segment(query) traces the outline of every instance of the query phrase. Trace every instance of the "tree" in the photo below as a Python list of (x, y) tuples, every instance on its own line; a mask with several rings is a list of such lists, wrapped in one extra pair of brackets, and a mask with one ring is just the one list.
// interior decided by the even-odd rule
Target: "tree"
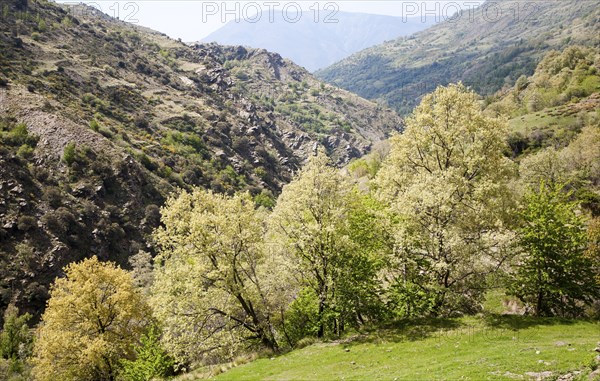
[(302, 296), (301, 305), (292, 307), (309, 312), (311, 304), (316, 306), (315, 328), (318, 338), (330, 333), (339, 334), (347, 323), (364, 322), (365, 317), (373, 311), (372, 306), (378, 303), (376, 277), (381, 264), (377, 257), (378, 237), (371, 242), (368, 232), (375, 233), (374, 225), (377, 220), (371, 216), (370, 206), (366, 200), (361, 200), (359, 193), (352, 191), (352, 184), (335, 168), (330, 166), (329, 159), (322, 151), (312, 158), (292, 182), (285, 186), (270, 219), (270, 242), (276, 243), (292, 265), (301, 289), (309, 289), (297, 292), (297, 296)]
[(254, 202), (248, 193), (231, 196), (220, 195), (197, 188), (193, 193), (183, 192), (179, 197), (170, 199), (162, 211), (162, 220), (164, 227), (157, 230), (154, 236), (159, 248), (159, 254), (155, 260), (155, 276), (152, 301), (155, 312), (163, 327), (165, 345), (177, 358), (186, 361), (198, 360), (201, 355), (215, 355), (231, 359), (244, 345), (259, 343), (273, 350), (277, 350), (279, 346), (272, 320), (274, 300), (278, 294), (276, 285), (267, 281), (273, 262), (268, 262), (262, 247), (265, 223), (263, 211), (255, 209)]
[(534, 187), (539, 186), (542, 181), (553, 186), (560, 184), (564, 184), (574, 180), (567, 168), (567, 163), (564, 159), (563, 151), (557, 151), (554, 147), (549, 147), (534, 154), (526, 157), (521, 161), (519, 169), (521, 179), (524, 184), (529, 187)]
[(585, 252), (586, 257), (590, 260), (593, 265), (593, 269), (597, 283), (600, 287), (600, 218), (594, 218), (589, 222), (587, 230), (587, 248)]
[(573, 142), (568, 147), (564, 149), (564, 153), (561, 159), (565, 160), (569, 171), (573, 172), (575, 177), (583, 179), (588, 183), (597, 187), (600, 186), (600, 126), (591, 125), (583, 128), (581, 132)]
[(522, 159), (519, 169), (522, 184), (531, 188), (535, 188), (542, 182), (551, 187), (563, 185), (563, 190), (576, 189), (574, 196), (582, 202), (582, 206), (596, 215), (600, 215), (600, 197), (597, 191), (600, 181), (600, 127), (589, 126), (584, 128), (575, 140), (567, 147), (559, 150), (548, 148)]
[(135, 347), (136, 359), (133, 361), (125, 359), (122, 362), (123, 370), (122, 375), (126, 380), (133, 381), (149, 381), (161, 377), (172, 375), (174, 370), (175, 362), (163, 348), (160, 342), (160, 334), (159, 329), (155, 326), (151, 326), (147, 333), (141, 337), (140, 344)]
[(34, 376), (40, 380), (114, 380), (118, 372), (121, 358), (134, 359), (133, 348), (144, 331), (150, 314), (140, 292), (135, 286), (131, 275), (113, 264), (100, 262), (94, 257), (78, 263), (72, 263), (65, 268), (65, 277), (56, 280), (51, 289), (51, 295), (40, 326), (34, 348)]
[(531, 191), (525, 198), (525, 206), (521, 213), (523, 225), (519, 230), (519, 240), (523, 253), (511, 286), (511, 293), (532, 307), (536, 316), (575, 316), (582, 311), (582, 303), (591, 303), (599, 294), (599, 288), (595, 276), (593, 259), (585, 254), (587, 237), (585, 226), (581, 218), (576, 212), (576, 204), (568, 201), (571, 194), (564, 192), (560, 186), (546, 186), (543, 182), (537, 191)]
[(151, 286), (153, 282), (153, 260), (151, 254), (142, 250), (139, 250), (138, 253), (130, 257), (128, 261), (131, 267), (131, 273), (135, 282), (136, 286), (143, 290), (144, 295), (148, 295), (150, 292)]
[(19, 316), (18, 309), (14, 304), (10, 304), (7, 308), (4, 314), (4, 322), (2, 331), (0, 334), (0, 355), (6, 359), (22, 359), (28, 355), (31, 348), (32, 336), (29, 330), (27, 323), (30, 319), (31, 315), (27, 313)]
[(600, 127), (592, 125), (584, 127), (576, 139), (567, 147), (562, 152), (561, 158), (566, 164), (568, 172), (575, 181), (572, 183), (578, 188), (575, 195), (581, 202), (581, 206), (590, 211), (595, 217), (600, 216), (600, 192), (598, 192), (600, 185)]
[(386, 260), (389, 256), (389, 251), (392, 246), (387, 223), (387, 212), (383, 204), (370, 195), (354, 189), (347, 194), (344, 200), (347, 210), (343, 227), (341, 233), (346, 234), (351, 242), (346, 250), (336, 263), (336, 291), (334, 295), (334, 303), (339, 313), (340, 326), (348, 324), (355, 328), (367, 322), (380, 319), (385, 312), (382, 296), (384, 289), (381, 279), (382, 274), (388, 264)]
[(482, 113), (475, 93), (458, 84), (438, 88), (434, 93), (427, 95), (406, 122), (407, 126), (403, 134), (391, 138), (391, 150), (375, 180), (378, 198), (388, 205), (395, 221), (395, 255), (398, 266), (396, 288), (405, 296), (412, 295), (419, 300), (412, 300), (405, 310), (420, 314), (430, 312), (434, 314), (475, 311), (484, 290), (484, 275), (501, 264), (507, 252), (505, 245), (510, 239), (509, 227), (511, 206), (510, 193), (506, 185), (513, 173), (513, 165), (503, 154), (506, 148), (507, 124), (505, 120), (487, 117)]

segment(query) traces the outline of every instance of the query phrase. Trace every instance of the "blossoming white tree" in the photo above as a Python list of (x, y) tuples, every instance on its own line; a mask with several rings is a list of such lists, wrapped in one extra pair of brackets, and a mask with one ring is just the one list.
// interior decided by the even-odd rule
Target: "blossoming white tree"
[(513, 173), (513, 164), (504, 156), (507, 122), (502, 119), (486, 117), (482, 113), (475, 93), (460, 84), (440, 88), (426, 96), (406, 123), (404, 134), (393, 137), (390, 154), (375, 179), (378, 197), (389, 205), (397, 219), (396, 238), (396, 255), (401, 271), (399, 288), (418, 296), (412, 307), (437, 314), (458, 311), (466, 312), (474, 307), (483, 289), (483, 274), (502, 261), (505, 244), (510, 236), (505, 226), (511, 211), (510, 193), (505, 185)]
[(231, 197), (198, 189), (191, 193), (183, 192), (179, 197), (170, 199), (162, 212), (163, 227), (156, 232), (155, 239), (160, 249), (156, 262), (151, 301), (155, 314), (163, 325), (164, 340), (167, 348), (181, 360), (197, 360), (205, 354), (216, 354), (229, 358), (235, 355), (241, 347), (256, 342), (274, 350), (279, 347), (272, 321), (272, 302), (278, 294), (273, 288), (276, 282), (266, 282), (271, 264), (267, 263), (263, 254), (264, 214), (257, 209), (249, 194), (237, 194)]

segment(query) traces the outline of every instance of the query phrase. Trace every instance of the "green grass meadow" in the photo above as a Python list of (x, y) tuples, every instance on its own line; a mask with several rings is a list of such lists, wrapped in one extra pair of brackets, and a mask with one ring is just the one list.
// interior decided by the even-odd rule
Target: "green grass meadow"
[(554, 380), (561, 374), (576, 370), (585, 371), (579, 376), (586, 380), (597, 353), (593, 351), (600, 340), (600, 323), (593, 321), (576, 321), (557, 319), (540, 319), (518, 316), (491, 315), (486, 317), (408, 321), (398, 326), (360, 334), (336, 341), (317, 343), (280, 356), (259, 359), (226, 371), (213, 378), (217, 380), (460, 380), (479, 380), (536, 379), (541, 372), (552, 372)]

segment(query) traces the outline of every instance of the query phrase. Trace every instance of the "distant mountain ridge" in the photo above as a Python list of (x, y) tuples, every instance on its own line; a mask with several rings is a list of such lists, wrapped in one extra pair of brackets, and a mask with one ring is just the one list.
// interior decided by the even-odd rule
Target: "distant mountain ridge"
[(259, 21), (251, 22), (255, 19), (231, 21), (202, 40), (202, 42), (214, 42), (227, 45), (239, 45), (256, 48), (262, 48), (276, 52), (311, 71), (326, 67), (361, 50), (386, 41), (415, 33), (433, 25), (434, 21), (431, 17), (424, 21), (420, 18), (406, 18), (372, 14), (340, 12), (333, 13), (322, 11), (317, 15), (312, 12), (303, 12), (296, 23), (284, 20), (281, 12), (274, 12), (272, 20), (266, 13), (256, 17)]
[[(600, 0), (577, 0), (520, 2), (503, 1), (488, 1), (472, 12), (464, 11), (461, 17), (440, 23), (407, 38), (399, 38), (359, 52), (329, 67), (315, 73), (319, 78), (370, 99), (383, 100), (403, 114), (409, 113), (424, 94), (431, 92), (439, 85), (462, 81), (483, 95), (491, 95), (505, 86), (512, 86), (521, 75), (531, 76), (544, 54), (553, 49), (561, 50), (570, 45), (600, 46)], [(499, 8), (501, 17), (492, 16)], [(515, 17), (515, 9), (518, 5), (519, 11)]]

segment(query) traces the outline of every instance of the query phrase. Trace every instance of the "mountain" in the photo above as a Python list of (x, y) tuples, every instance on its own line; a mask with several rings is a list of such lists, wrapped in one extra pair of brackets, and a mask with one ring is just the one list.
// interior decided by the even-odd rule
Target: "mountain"
[(95, 255), (127, 267), (131, 256), (141, 251), (152, 251), (148, 235), (159, 225), (159, 207), (171, 193), (197, 185), (227, 194), (242, 189), (252, 193), (257, 203), (268, 206), (284, 184), (317, 147), (321, 145), (340, 166), (368, 151), (372, 143), (385, 138), (391, 131), (401, 128), (402, 121), (394, 112), (319, 81), (302, 68), (276, 54), (263, 50), (200, 44), (189, 46), (154, 31), (118, 21), (83, 5), (68, 8), (43, 0), (10, 0), (3, 3), (0, 30), (0, 310), (15, 301), (23, 312), (40, 313), (48, 296), (48, 286), (68, 263)]
[(553, 49), (561, 50), (568, 45), (577, 44), (597, 47), (600, 43), (600, 2), (596, 0), (578, 1), (574, 0), (533, 2), (518, 2), (504, 0), (484, 3), (481, 7), (471, 11), (465, 10), (451, 19), (408, 37), (396, 39), (362, 51), (316, 73), (317, 77), (370, 99), (383, 100), (405, 115), (419, 102), (421, 96), (433, 90), (437, 85), (460, 81), (471, 86), (481, 95), (491, 95), (506, 85), (510, 86), (522, 75), (531, 75), (545, 53)]
[(425, 22), (418, 18), (406, 18), (360, 13), (321, 11), (316, 17), (312, 11), (299, 14), (297, 23), (286, 21), (281, 12), (274, 12), (271, 20), (268, 13), (258, 15), (248, 20), (243, 19), (231, 21), (202, 40), (206, 42), (215, 42), (228, 45), (239, 45), (265, 49), (276, 52), (311, 71), (326, 67), (354, 53), (385, 41), (408, 35), (424, 29), (433, 24), (432, 17)]

